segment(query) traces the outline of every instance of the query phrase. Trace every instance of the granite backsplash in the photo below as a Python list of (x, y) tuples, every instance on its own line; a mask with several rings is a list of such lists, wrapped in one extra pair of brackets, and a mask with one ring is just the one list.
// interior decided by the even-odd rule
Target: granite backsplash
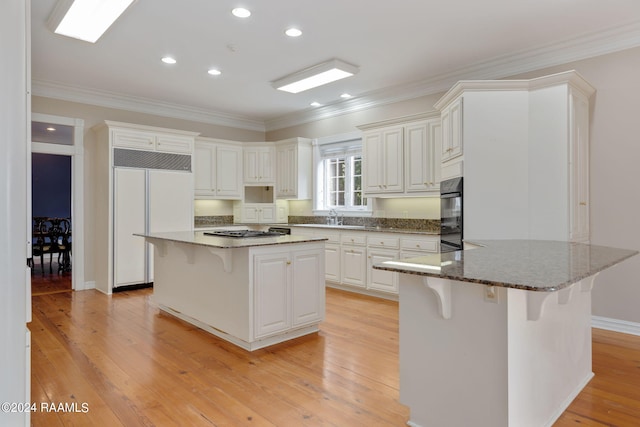
[[(436, 219), (417, 219), (395, 218), (352, 217), (343, 217), (343, 225), (358, 226), (401, 229), (425, 231), (426, 232), (440, 232), (440, 220)], [(222, 215), (220, 216), (195, 216), (194, 221), (195, 227), (219, 226), (233, 224), (233, 215)], [(326, 224), (326, 216), (288, 216), (288, 224), (292, 225), (299, 224)]]

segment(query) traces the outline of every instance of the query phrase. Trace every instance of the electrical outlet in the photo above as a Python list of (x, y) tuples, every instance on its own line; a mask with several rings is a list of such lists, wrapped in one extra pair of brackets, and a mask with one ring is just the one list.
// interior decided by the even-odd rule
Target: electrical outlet
[(499, 301), (497, 290), (495, 286), (484, 286), (485, 289), (484, 298), (485, 301), (494, 303), (498, 303)]

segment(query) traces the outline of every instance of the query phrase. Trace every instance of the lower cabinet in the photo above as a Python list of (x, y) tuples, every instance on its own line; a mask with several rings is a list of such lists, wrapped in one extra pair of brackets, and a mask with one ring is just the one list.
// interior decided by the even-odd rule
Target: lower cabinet
[(393, 272), (382, 270), (374, 269), (373, 266), (382, 262), (394, 260), (399, 258), (399, 252), (397, 251), (374, 248), (368, 250), (368, 268), (369, 278), (367, 288), (371, 290), (398, 294), (398, 274)]
[(341, 282), (344, 283), (355, 286), (365, 288), (367, 284), (366, 269), (367, 267), (366, 248), (362, 247), (343, 245), (341, 249)]
[(339, 283), (341, 279), (341, 249), (339, 244), (329, 243), (325, 243), (325, 279), (330, 282)]
[(317, 322), (323, 319), (325, 302), (323, 266), (325, 261), (322, 249), (257, 253), (254, 257), (254, 338), (261, 338), (308, 324)]

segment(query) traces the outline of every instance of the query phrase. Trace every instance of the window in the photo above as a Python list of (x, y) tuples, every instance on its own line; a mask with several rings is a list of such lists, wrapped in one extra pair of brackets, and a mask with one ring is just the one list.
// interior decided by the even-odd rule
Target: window
[(370, 211), (368, 200), (363, 196), (362, 187), (362, 144), (359, 135), (357, 139), (340, 140), (336, 142), (322, 143), (318, 144), (315, 151), (317, 179), (315, 207), (317, 211), (325, 211), (333, 209), (343, 212), (348, 211), (356, 211), (362, 214)]

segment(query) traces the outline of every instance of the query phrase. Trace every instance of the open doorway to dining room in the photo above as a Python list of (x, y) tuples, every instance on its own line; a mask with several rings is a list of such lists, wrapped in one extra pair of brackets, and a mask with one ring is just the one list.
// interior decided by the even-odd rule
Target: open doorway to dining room
[(31, 181), (28, 185), (28, 228), (31, 232), (29, 255), (32, 268), (31, 283), (31, 294), (38, 294), (85, 289), (84, 272), (84, 245), (83, 226), (84, 222), (83, 191), (84, 174), (83, 159), (83, 131), (84, 125), (83, 120), (33, 113), (31, 131), (31, 162), (28, 175)]

